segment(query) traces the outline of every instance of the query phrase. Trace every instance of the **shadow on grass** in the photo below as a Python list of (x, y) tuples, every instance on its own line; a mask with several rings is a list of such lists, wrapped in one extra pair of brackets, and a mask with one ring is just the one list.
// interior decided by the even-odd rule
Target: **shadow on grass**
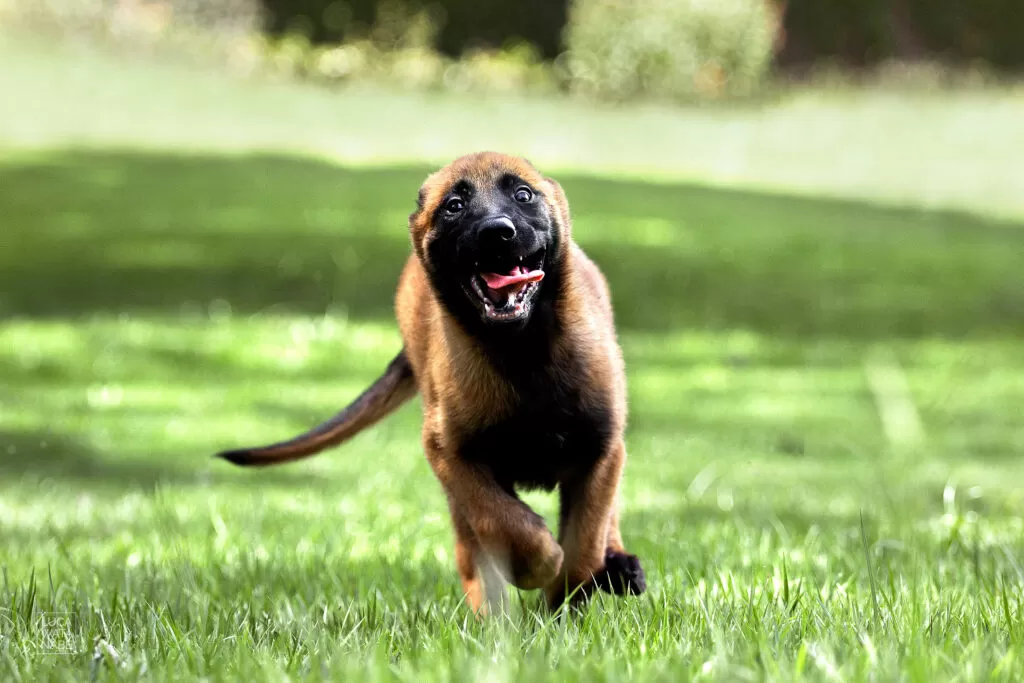
[[(409, 248), (405, 222), (427, 168), (356, 170), (309, 160), (271, 156), (187, 157), (142, 153), (66, 152), (35, 163), (4, 167), (0, 195), (5, 247), (0, 253), (0, 315), (39, 318), (144, 312), (170, 316), (212, 308), (247, 315), (273, 311), (319, 314), (338, 306), (357, 319), (391, 321), (394, 287)], [(886, 209), (840, 201), (801, 199), (683, 186), (651, 185), (560, 176), (574, 207), (576, 237), (606, 272), (614, 294), (619, 324), (625, 330), (660, 332), (682, 328), (747, 329), (777, 336), (870, 340), (897, 337), (1009, 336), (1024, 333), (1024, 280), (1019, 275), (1019, 254), (1024, 245), (1023, 226), (992, 223), (967, 215)]]
[[(396, 280), (410, 249), (405, 222), (428, 168), (350, 169), (311, 160), (269, 156), (218, 157), (78, 151), (55, 154), (35, 162), (0, 167), (0, 318), (72, 320), (97, 315), (150, 315), (196, 327), (195, 313), (254, 315), (271, 312), (315, 315), (342, 308), (352, 319), (393, 325), (392, 302)], [(780, 358), (755, 354), (747, 363), (802, 361), (786, 355), (805, 340), (830, 339), (837, 358), (865, 343), (896, 338), (977, 338), (1013, 340), (1024, 334), (1024, 278), (1019, 277), (1024, 227), (960, 214), (887, 209), (842, 201), (803, 199), (675, 185), (659, 185), (559, 176), (573, 204), (576, 236), (607, 274), (615, 299), (618, 323), (623, 332), (663, 334), (681, 330), (750, 330), (784, 343)], [(123, 487), (213, 481), (255, 486), (261, 474), (195, 471), (195, 459), (181, 464), (125, 452), (110, 460), (73, 441), (40, 434), (0, 434), (0, 476), (56, 477)], [(283, 376), (272, 367), (254, 369), (200, 349), (166, 346), (156, 340), (122, 351), (118, 373), (138, 373), (154, 384), (169, 377), (206, 386), (273, 379), (302, 382), (355, 370), (351, 360), (332, 357)], [(0, 400), (25, 401), (19, 389), (103, 381), (84, 350), (82, 359), (45, 355), (25, 365), (16, 355), (0, 361), (0, 385), (11, 392)], [(764, 438), (795, 458), (805, 453), (806, 412), (798, 425), (787, 413), (755, 426), (743, 415), (751, 437)], [(254, 409), (310, 426), (326, 416), (311, 410), (263, 404)], [(663, 364), (667, 372), (691, 361), (665, 344), (632, 366)], [(318, 486), (322, 480), (298, 470), (275, 469), (265, 480), (276, 485)], [(648, 431), (679, 430), (675, 415), (638, 414), (636, 423)], [(690, 418), (690, 425), (718, 434), (731, 430), (728, 415)], [(823, 398), (820, 386), (806, 396), (807, 403)], [(823, 418), (821, 431), (834, 423)], [(11, 444), (16, 458), (3, 452)]]
[(125, 457), (106, 457), (72, 438), (56, 433), (32, 432), (0, 432), (0, 481), (27, 481), (44, 482), (49, 479), (74, 482), (84, 489), (128, 490), (132, 489), (151, 490), (159, 486), (233, 485), (254, 488), (268, 486), (279, 487), (300, 486), (306, 489), (327, 489), (331, 481), (302, 470), (281, 468), (273, 472), (249, 471), (242, 472), (211, 461), (203, 468), (196, 468), (195, 460), (185, 459), (176, 462), (169, 458)]

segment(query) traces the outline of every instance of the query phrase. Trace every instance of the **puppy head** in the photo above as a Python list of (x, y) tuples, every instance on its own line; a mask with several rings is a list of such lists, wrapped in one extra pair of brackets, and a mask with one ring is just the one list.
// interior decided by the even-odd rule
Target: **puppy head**
[(527, 323), (544, 295), (552, 296), (570, 236), (569, 213), (564, 194), (556, 182), (543, 176), (525, 159), (487, 152), (460, 157), (446, 167), (428, 177), (420, 190), (417, 209), (410, 217), (410, 230), (414, 249), (444, 305), (460, 319), (491, 328), (514, 329)]

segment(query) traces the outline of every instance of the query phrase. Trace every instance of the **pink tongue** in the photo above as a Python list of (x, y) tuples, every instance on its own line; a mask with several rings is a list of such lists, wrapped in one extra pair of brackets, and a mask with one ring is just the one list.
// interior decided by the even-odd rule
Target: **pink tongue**
[(526, 271), (522, 266), (516, 266), (509, 274), (485, 273), (481, 273), (481, 276), (491, 290), (499, 290), (516, 284), (530, 282), (536, 282), (542, 280), (545, 273), (541, 270)]

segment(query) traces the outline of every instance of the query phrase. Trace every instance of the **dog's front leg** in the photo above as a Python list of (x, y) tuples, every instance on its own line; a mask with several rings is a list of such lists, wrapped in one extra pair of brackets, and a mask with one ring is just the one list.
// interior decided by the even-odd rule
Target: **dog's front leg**
[[(467, 570), (471, 566), (478, 568), (491, 564), (515, 587), (526, 590), (544, 587), (556, 577), (561, 568), (563, 552), (542, 518), (518, 498), (499, 485), (488, 468), (466, 462), (454, 449), (446, 449), (429, 433), (424, 439), (428, 461), (447, 494), (456, 524), (457, 539), (462, 555), (460, 562)], [(474, 540), (467, 537), (471, 530)]]
[(643, 571), (637, 558), (624, 552), (619, 534), (616, 506), (619, 481), (625, 464), (626, 454), (624, 444), (619, 440), (592, 469), (577, 480), (564, 482), (561, 487), (560, 541), (565, 554), (563, 568), (559, 575), (546, 589), (548, 603), (553, 608), (558, 608), (568, 596), (574, 601), (584, 601), (596, 588), (617, 594), (640, 594), (646, 589)]

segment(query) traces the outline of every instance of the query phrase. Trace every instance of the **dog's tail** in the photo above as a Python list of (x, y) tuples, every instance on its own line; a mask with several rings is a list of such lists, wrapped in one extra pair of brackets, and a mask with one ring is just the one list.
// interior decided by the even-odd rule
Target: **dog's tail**
[(215, 455), (240, 466), (264, 466), (280, 464), (311, 456), (331, 447), (339, 445), (385, 417), (415, 395), (417, 388), (413, 372), (403, 349), (391, 362), (382, 376), (349, 405), (332, 418), (309, 431), (294, 438), (267, 446), (221, 452)]

